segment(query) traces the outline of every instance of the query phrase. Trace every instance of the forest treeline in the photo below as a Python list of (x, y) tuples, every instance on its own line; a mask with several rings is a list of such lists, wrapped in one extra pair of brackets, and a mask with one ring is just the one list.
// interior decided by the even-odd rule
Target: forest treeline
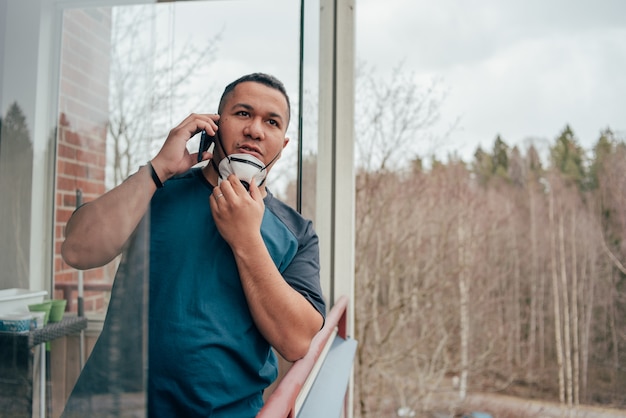
[[(355, 367), (355, 417), (394, 416), (399, 407), (422, 412), (433, 408), (445, 393), (458, 400), (474, 390), (551, 400), (568, 405), (597, 404), (626, 408), (626, 159), (626, 144), (608, 128), (602, 132), (592, 150), (583, 150), (569, 125), (555, 137), (544, 163), (532, 144), (526, 149), (511, 147), (498, 135), (489, 151), (478, 148), (471, 163), (453, 157), (447, 162), (434, 161), (427, 170), (417, 157), (408, 168), (393, 170), (384, 165), (379, 154), (381, 164), (359, 169), (356, 178), (356, 287), (355, 306), (356, 336), (359, 343)], [(399, 136), (391, 138), (390, 151), (403, 142)]]

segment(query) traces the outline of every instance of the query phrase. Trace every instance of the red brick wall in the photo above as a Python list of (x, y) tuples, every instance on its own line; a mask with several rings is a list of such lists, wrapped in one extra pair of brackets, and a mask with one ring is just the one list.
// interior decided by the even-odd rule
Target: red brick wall
[[(65, 225), (76, 205), (76, 189), (82, 190), (84, 202), (92, 200), (105, 192), (106, 136), (108, 113), (108, 96), (111, 14), (110, 9), (91, 9), (72, 10), (64, 12), (60, 76), (59, 109), (57, 140), (55, 206), (54, 269), (55, 297), (68, 297), (68, 310), (76, 311), (78, 272), (66, 264), (59, 255), (63, 239)], [(106, 294), (101, 291), (84, 291), (85, 312), (101, 310), (104, 306)], [(110, 283), (112, 279), (106, 267), (83, 272), (86, 288), (90, 283)], [(72, 292), (64, 294), (63, 289)]]

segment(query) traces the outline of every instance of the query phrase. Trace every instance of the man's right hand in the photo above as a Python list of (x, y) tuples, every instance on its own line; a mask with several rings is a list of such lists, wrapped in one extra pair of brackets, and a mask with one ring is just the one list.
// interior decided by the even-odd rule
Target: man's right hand
[(188, 170), (197, 163), (197, 153), (189, 153), (187, 146), (188, 140), (204, 129), (211, 137), (216, 135), (218, 128), (219, 115), (215, 114), (191, 114), (177, 126), (171, 130), (165, 142), (155, 158), (151, 162), (157, 174), (163, 183), (172, 176), (186, 172)]

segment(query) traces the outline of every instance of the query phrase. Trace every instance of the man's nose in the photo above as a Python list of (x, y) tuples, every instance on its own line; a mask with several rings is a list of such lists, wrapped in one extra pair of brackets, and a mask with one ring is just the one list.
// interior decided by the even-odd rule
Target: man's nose
[(249, 123), (246, 127), (246, 132), (243, 133), (254, 139), (263, 139), (264, 135), (263, 122), (261, 118), (252, 118)]

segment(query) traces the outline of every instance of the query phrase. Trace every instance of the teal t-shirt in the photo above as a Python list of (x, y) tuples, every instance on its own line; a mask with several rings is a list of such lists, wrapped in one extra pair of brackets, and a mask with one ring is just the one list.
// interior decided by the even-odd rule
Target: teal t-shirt
[[(256, 327), (247, 305), (232, 252), (217, 230), (211, 212), (209, 200), (213, 187), (206, 181), (200, 169), (193, 169), (186, 174), (170, 180), (153, 197), (150, 213), (150, 238), (148, 407), (150, 417), (254, 417), (262, 405), (262, 392), (277, 377), (277, 362), (270, 346)], [(310, 222), (269, 193), (264, 200), (266, 207), (261, 229), (264, 241), (274, 262), (286, 281), (306, 298), (324, 315), (325, 307), (319, 283), (319, 258), (318, 239)]]

